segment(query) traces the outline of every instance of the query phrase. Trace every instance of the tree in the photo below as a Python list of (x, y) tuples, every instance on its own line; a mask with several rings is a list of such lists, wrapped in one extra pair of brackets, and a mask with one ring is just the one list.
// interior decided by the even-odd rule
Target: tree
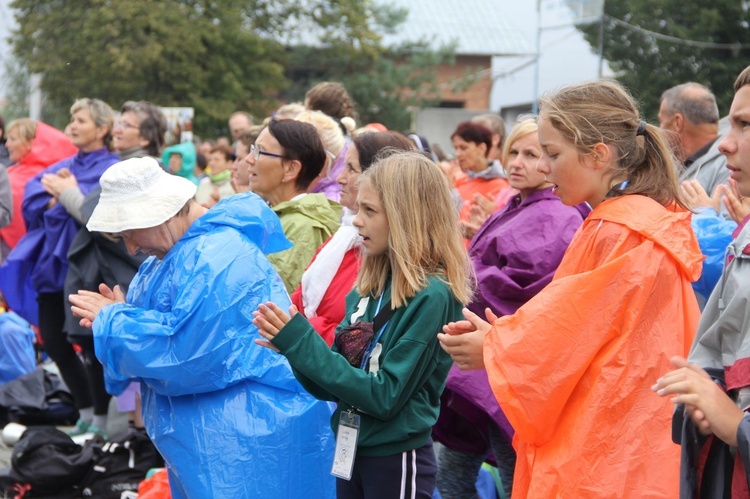
[(20, 64), (16, 58), (9, 57), (3, 61), (4, 76), (0, 83), (7, 98), (7, 102), (0, 110), (0, 115), (3, 115), (7, 125), (12, 120), (29, 115), (29, 104), (30, 76), (24, 66)]
[[(362, 121), (378, 120), (397, 128), (407, 128), (409, 120), (407, 107), (432, 102), (437, 95), (435, 66), (453, 56), (449, 46), (433, 51), (420, 42), (384, 48), (381, 34), (393, 32), (405, 18), (406, 11), (364, 0), (183, 0), (166, 2), (157, 0), (81, 0), (73, 4), (54, 0), (12, 0), (19, 28), (12, 37), (14, 53), (34, 73), (43, 73), (42, 89), (48, 96), (45, 119), (60, 127), (67, 119), (69, 107), (77, 97), (96, 97), (116, 106), (129, 99), (146, 99), (163, 106), (191, 106), (196, 109), (194, 125), (197, 134), (217, 135), (226, 132), (226, 119), (234, 110), (245, 110), (264, 117), (283, 99), (300, 98), (313, 83), (327, 79), (342, 81), (359, 105)], [(315, 33), (318, 41), (312, 46), (289, 35)]]
[[(315, 19), (316, 25), (326, 29), (314, 31), (318, 36), (307, 36), (290, 45), (286, 74), (293, 84), (283, 94), (287, 101), (302, 100), (307, 89), (321, 81), (338, 81), (344, 84), (357, 105), (358, 123), (381, 122), (391, 129), (402, 130), (409, 128), (411, 119), (410, 109), (436, 104), (440, 99), (440, 90), (437, 80), (437, 66), (454, 62), (455, 46), (448, 44), (433, 48), (422, 39), (387, 46), (383, 44), (383, 37), (397, 32), (407, 18), (408, 10), (385, 3), (376, 3), (371, 0), (338, 0), (336, 13), (321, 9)], [(336, 24), (336, 19), (345, 19), (348, 23)], [(459, 86), (466, 83), (462, 80), (455, 84)]]
[[(699, 0), (610, 0), (605, 3), (604, 43), (604, 56), (617, 75), (617, 79), (632, 91), (641, 103), (642, 110), (650, 120), (656, 120), (661, 92), (673, 86), (690, 80), (705, 84), (715, 93), (722, 116), (728, 112), (732, 97), (732, 85), (739, 72), (747, 66), (750, 54), (750, 9), (747, 0), (714, 0), (710, 2)], [(642, 31), (628, 27), (619, 21), (653, 32), (685, 40), (732, 45), (735, 49), (706, 48), (663, 40)], [(581, 27), (588, 42), (596, 49), (599, 42), (599, 23)], [(740, 42), (746, 44), (739, 49)]]
[(54, 0), (14, 0), (11, 5), (17, 12), (18, 30), (11, 36), (15, 54), (34, 73), (43, 73), (42, 89), (48, 97), (45, 119), (60, 127), (67, 120), (69, 107), (76, 98), (97, 97), (118, 108), (126, 99), (148, 100), (163, 106), (193, 106), (196, 111), (194, 126), (198, 132), (213, 134), (224, 131), (227, 117), (235, 110), (242, 109), (263, 113), (274, 104), (272, 90), (284, 87), (283, 66), (283, 49), (280, 44), (256, 34), (248, 26), (246, 11), (248, 2), (195, 0), (168, 2), (153, 0), (81, 0), (72, 4)]
[(410, 109), (436, 104), (440, 99), (436, 68), (439, 64), (453, 61), (453, 48), (444, 46), (438, 50), (427, 49), (424, 45), (417, 43), (381, 49), (374, 55), (352, 53), (345, 57), (337, 47), (317, 48), (306, 46), (299, 46), (291, 49), (286, 74), (293, 83), (284, 95), (288, 101), (303, 101), (305, 92), (316, 83), (322, 81), (339, 81), (346, 87), (357, 105), (358, 125), (376, 121), (385, 124), (389, 129), (404, 130), (410, 127), (411, 116)]

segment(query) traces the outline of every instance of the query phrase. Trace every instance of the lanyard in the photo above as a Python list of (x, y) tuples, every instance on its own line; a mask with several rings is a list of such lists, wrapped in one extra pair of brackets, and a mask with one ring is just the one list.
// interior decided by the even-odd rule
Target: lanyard
[[(388, 320), (380, 329), (377, 334), (374, 338), (370, 343), (364, 353), (360, 365), (361, 369), (365, 370), (374, 349), (381, 337), (389, 322)], [(386, 293), (382, 292), (380, 296), (376, 311), (375, 316), (380, 312), (383, 296)]]

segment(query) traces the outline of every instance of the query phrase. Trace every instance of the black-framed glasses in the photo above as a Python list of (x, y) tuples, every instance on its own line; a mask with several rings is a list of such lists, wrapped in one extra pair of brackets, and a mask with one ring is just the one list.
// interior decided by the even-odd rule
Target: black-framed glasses
[(258, 161), (261, 155), (277, 158), (284, 159), (289, 159), (282, 155), (268, 152), (262, 150), (258, 148), (253, 144), (251, 144), (249, 153), (253, 155), (255, 161)]

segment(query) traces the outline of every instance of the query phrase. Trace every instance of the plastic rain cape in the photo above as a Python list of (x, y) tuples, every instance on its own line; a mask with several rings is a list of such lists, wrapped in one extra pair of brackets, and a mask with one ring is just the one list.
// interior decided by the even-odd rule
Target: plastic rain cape
[(594, 498), (672, 498), (678, 496), (680, 448), (671, 441), (672, 403), (650, 391), (656, 380), (671, 369), (670, 357), (687, 354), (700, 314), (690, 282), (700, 276), (702, 256), (690, 226), (690, 213), (670, 210), (643, 196), (631, 195), (604, 201), (593, 210), (572, 241), (551, 283), (512, 315), (498, 319), (484, 341), (484, 359), (493, 392), (516, 433), (513, 442), (518, 454), (512, 496), (535, 498), (559, 497)]
[(144, 419), (149, 434), (168, 464), (173, 498), (251, 498), (332, 497), (336, 488), (330, 470), (334, 439), (328, 425), (332, 410), (329, 404), (315, 400), (297, 383), (285, 358), (253, 343), (260, 336), (252, 322), (252, 313), (261, 302), (273, 301), (283, 308), (290, 304), (284, 285), (264, 255), (290, 247), (276, 215), (253, 193), (228, 197), (196, 221), (161, 261), (152, 256), (144, 262), (129, 289), (127, 303), (104, 307), (94, 322), (95, 353), (104, 365), (107, 389), (112, 393), (122, 392), (132, 378), (141, 381)]

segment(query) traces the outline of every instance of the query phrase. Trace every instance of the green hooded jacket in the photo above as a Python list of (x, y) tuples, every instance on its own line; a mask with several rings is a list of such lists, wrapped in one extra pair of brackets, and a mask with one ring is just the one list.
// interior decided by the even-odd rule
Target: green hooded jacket
[(324, 194), (306, 194), (300, 199), (282, 202), (272, 207), (273, 211), (278, 215), (287, 238), (293, 243), (293, 248), (267, 256), (281, 277), (290, 295), (300, 283), (302, 275), (312, 259), (320, 245), (324, 242), (339, 228), (342, 211), (341, 205), (326, 198)]
[(169, 159), (172, 154), (180, 154), (182, 157), (182, 165), (180, 170), (174, 173), (197, 184), (197, 180), (194, 175), (194, 169), (196, 165), (196, 149), (192, 142), (184, 142), (166, 148), (163, 153), (162, 160), (165, 169), (169, 172)]

